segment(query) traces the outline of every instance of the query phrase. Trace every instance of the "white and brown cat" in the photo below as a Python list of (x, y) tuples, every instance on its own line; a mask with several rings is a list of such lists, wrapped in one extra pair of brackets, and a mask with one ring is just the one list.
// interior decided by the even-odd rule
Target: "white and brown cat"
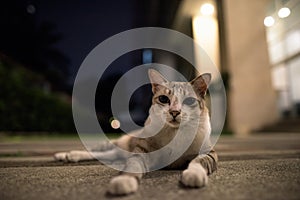
[[(169, 81), (158, 72), (150, 68), (149, 73), (153, 94), (152, 105), (149, 111), (149, 116), (145, 123), (144, 128), (134, 133), (136, 137), (131, 134), (126, 135), (114, 141), (104, 143), (90, 152), (86, 151), (74, 151), (57, 153), (54, 156), (56, 160), (75, 162), (85, 160), (101, 159), (102, 160), (117, 160), (124, 157), (126, 163), (125, 168), (121, 174), (111, 179), (108, 189), (109, 193), (115, 195), (126, 195), (137, 191), (141, 179), (144, 173), (159, 165), (163, 161), (168, 158), (175, 150), (180, 149), (183, 144), (177, 142), (173, 148), (168, 151), (168, 155), (159, 154), (159, 156), (148, 158), (142, 155), (158, 150), (169, 144), (180, 130), (188, 136), (190, 132), (195, 132), (192, 142), (189, 146), (174, 162), (169, 164), (166, 168), (175, 169), (184, 169), (180, 181), (185, 187), (202, 187), (206, 185), (208, 181), (208, 175), (215, 171), (217, 167), (217, 153), (213, 150), (208, 138), (211, 131), (209, 112), (205, 104), (205, 96), (211, 79), (211, 75), (206, 73), (199, 76), (190, 82), (177, 82)], [(133, 153), (127, 154), (119, 150), (114, 145)], [(155, 127), (163, 122), (163, 124), (160, 129), (153, 134)]]

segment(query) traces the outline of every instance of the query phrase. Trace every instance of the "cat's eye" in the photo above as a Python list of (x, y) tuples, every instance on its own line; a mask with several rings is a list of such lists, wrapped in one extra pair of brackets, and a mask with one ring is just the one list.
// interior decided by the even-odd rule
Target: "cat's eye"
[(186, 98), (183, 102), (183, 104), (190, 106), (194, 104), (197, 100), (196, 99), (192, 97), (190, 97)]
[(165, 104), (170, 103), (170, 101), (168, 97), (164, 95), (160, 95), (158, 98), (161, 103)]

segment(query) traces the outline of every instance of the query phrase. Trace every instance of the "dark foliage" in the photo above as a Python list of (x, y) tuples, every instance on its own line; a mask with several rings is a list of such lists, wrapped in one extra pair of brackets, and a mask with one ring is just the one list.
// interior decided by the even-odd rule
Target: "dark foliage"
[(47, 89), (49, 85), (42, 76), (36, 74), (23, 67), (7, 61), (1, 57), (0, 62), (0, 87), (1, 85), (0, 94), (0, 131), (39, 131), (62, 132), (74, 132), (75, 130), (72, 116), (71, 103), (64, 100), (57, 95), (52, 93)]

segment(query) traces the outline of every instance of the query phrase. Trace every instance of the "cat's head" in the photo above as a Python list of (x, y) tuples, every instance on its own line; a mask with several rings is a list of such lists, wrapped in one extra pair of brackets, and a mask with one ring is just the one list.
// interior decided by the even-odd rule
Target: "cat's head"
[(204, 100), (209, 84), (211, 80), (211, 75), (207, 73), (201, 75), (189, 82), (179, 82), (169, 81), (165, 78), (158, 72), (156, 70), (150, 69), (148, 74), (152, 85), (153, 97), (152, 101), (152, 105), (158, 107), (159, 113), (161, 118), (165, 120), (167, 125), (176, 128), (181, 124), (187, 123), (194, 119), (198, 119), (201, 113), (205, 108)]

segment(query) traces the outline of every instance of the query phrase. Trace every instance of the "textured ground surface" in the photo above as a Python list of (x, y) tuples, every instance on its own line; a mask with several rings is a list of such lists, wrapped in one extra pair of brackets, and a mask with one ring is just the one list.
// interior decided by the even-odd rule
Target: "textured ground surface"
[(267, 134), (263, 135), (255, 135), (245, 138), (221, 137), (216, 148), (220, 156), (219, 168), (217, 172), (210, 176), (209, 185), (201, 189), (190, 189), (182, 188), (178, 183), (181, 171), (159, 171), (148, 173), (143, 180), (138, 193), (125, 197), (111, 197), (106, 194), (107, 185), (111, 176), (115, 176), (118, 172), (100, 164), (96, 161), (73, 164), (66, 164), (55, 162), (48, 155), (56, 151), (82, 148), (80, 141), (52, 141), (12, 143), (0, 143), (0, 155), (7, 155), (21, 154), (28, 156), (16, 157), (1, 157), (0, 162), (0, 199), (106, 199), (227, 199), (300, 199), (300, 134)]

